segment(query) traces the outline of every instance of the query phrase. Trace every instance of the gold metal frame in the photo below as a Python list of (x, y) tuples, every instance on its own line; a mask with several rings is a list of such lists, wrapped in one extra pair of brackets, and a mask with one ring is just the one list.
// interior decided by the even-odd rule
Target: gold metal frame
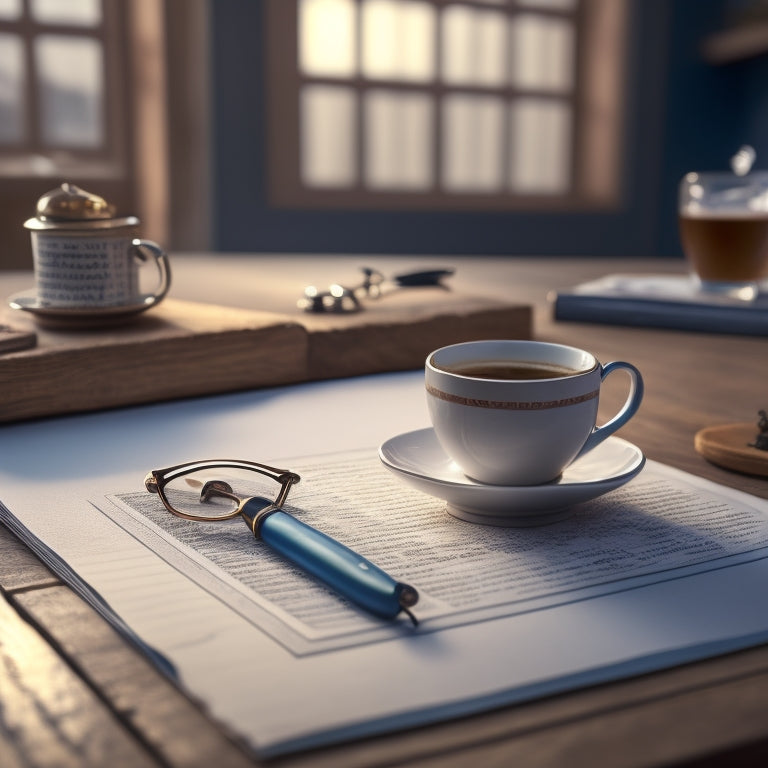
[[(168, 483), (185, 475), (202, 470), (224, 468), (249, 470), (270, 478), (280, 485), (280, 489), (275, 500), (270, 508), (274, 510), (282, 507), (292, 486), (300, 481), (300, 476), (288, 470), (273, 467), (259, 463), (241, 460), (206, 460), (202, 461), (188, 462), (163, 469), (153, 470), (147, 474), (144, 482), (148, 492), (157, 494), (168, 511), (177, 517), (198, 522), (210, 522), (228, 520), (241, 515), (243, 505), (248, 499), (233, 498), (239, 502), (238, 506), (234, 511), (222, 516), (212, 517), (188, 514), (177, 509), (169, 502), (164, 489)], [(228, 495), (227, 489), (215, 488), (217, 493)], [(202, 493), (206, 492), (208, 484), (203, 487)]]

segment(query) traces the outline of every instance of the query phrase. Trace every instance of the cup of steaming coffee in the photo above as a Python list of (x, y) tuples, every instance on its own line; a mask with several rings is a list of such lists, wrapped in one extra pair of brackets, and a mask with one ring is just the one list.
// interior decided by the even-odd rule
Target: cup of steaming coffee
[[(568, 346), (534, 341), (490, 340), (463, 343), (444, 347), (431, 353), (425, 363), (425, 380), (429, 413), (438, 440), (445, 451), (468, 477), (483, 483), (501, 485), (539, 485), (556, 479), (569, 464), (613, 434), (635, 414), (643, 398), (643, 381), (640, 372), (631, 363), (616, 361), (603, 365), (589, 352)], [(616, 370), (624, 370), (629, 375), (629, 393), (620, 411), (603, 426), (596, 425), (601, 382)]]

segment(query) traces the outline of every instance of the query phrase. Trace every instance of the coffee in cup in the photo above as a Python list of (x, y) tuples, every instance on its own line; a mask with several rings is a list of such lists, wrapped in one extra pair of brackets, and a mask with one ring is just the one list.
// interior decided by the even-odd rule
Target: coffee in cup
[[(488, 340), (451, 345), (432, 352), (426, 360), (425, 375), (428, 409), (437, 438), (446, 453), (468, 477), (483, 483), (510, 486), (543, 484), (556, 479), (569, 464), (613, 434), (635, 414), (641, 402), (644, 388), (641, 373), (631, 363), (616, 361), (603, 365), (589, 352), (563, 345), (532, 341)], [(617, 370), (625, 370), (630, 376), (630, 392), (621, 410), (603, 426), (596, 426), (600, 388), (605, 377)]]

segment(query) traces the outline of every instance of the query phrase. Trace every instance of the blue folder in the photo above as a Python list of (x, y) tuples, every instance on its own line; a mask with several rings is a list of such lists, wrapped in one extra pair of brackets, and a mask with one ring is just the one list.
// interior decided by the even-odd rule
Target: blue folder
[(762, 291), (752, 302), (721, 296), (703, 294), (691, 277), (679, 275), (645, 275), (613, 274), (569, 288), (553, 291), (550, 297), (555, 320), (687, 330), (692, 331), (761, 336), (768, 335), (768, 293)]

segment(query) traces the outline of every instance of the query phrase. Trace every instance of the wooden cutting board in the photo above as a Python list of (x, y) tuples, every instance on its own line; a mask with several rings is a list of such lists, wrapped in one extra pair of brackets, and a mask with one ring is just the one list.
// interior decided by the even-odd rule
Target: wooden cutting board
[(427, 354), (437, 347), (461, 341), (486, 338), (531, 338), (532, 308), (448, 292), (425, 289), (405, 292), (369, 306), (362, 312), (349, 315), (276, 314), (169, 299), (126, 324), (94, 330), (56, 329), (39, 325), (29, 313), (7, 308), (0, 321), (23, 331), (37, 332), (37, 347), (0, 354), (0, 422), (11, 421), (307, 381), (421, 367)]

